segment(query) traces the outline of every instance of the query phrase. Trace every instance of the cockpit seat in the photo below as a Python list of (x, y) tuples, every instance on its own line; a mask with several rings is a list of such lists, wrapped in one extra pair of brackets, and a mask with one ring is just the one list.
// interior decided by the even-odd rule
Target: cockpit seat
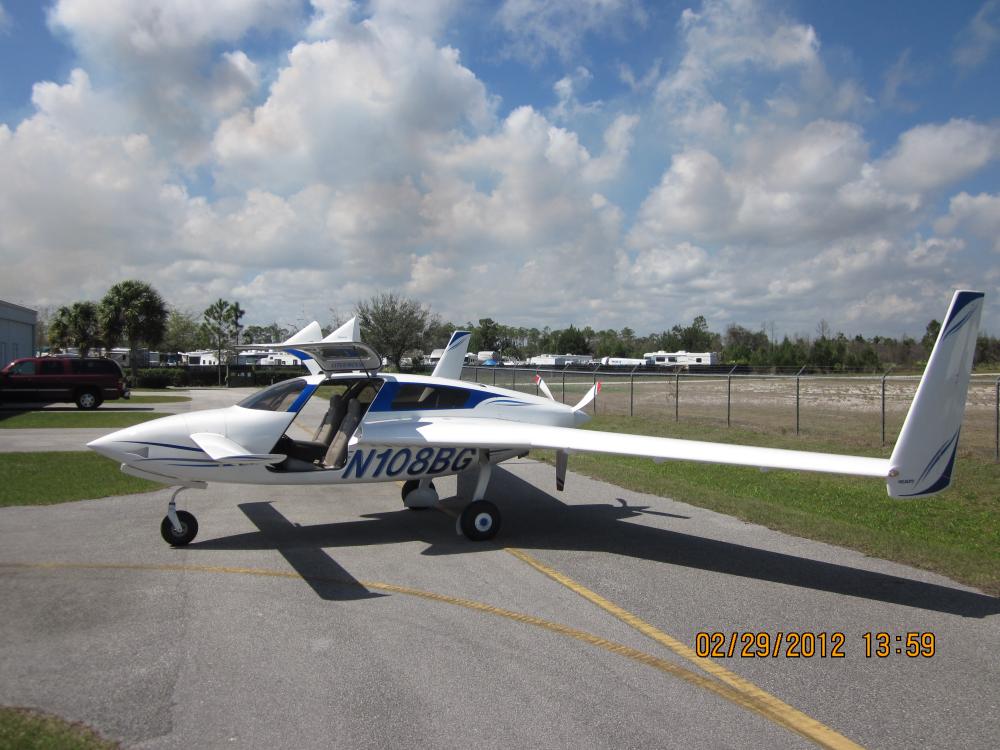
[(328, 448), (332, 441), (346, 413), (347, 405), (344, 398), (341, 394), (335, 394), (330, 397), (329, 407), (313, 436), (312, 441), (322, 444)]
[[(341, 394), (334, 394), (330, 399), (330, 405), (315, 433), (312, 440), (296, 440), (284, 435), (275, 450), (284, 453), (291, 459), (301, 462), (314, 463), (324, 459), (347, 411), (347, 403)], [(292, 466), (292, 462), (288, 462), (286, 466)]]
[(329, 446), (324, 462), (328, 468), (341, 468), (346, 462), (348, 443), (360, 423), (362, 415), (361, 404), (356, 398), (351, 398), (347, 403), (346, 412)]

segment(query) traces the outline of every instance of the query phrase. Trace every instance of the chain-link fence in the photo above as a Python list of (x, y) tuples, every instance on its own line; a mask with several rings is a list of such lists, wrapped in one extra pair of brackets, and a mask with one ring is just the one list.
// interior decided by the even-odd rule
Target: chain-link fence
[[(707, 423), (784, 434), (825, 437), (848, 446), (893, 445), (919, 383), (919, 376), (874, 375), (785, 375), (624, 372), (494, 367), (467, 367), (463, 369), (462, 379), (538, 394), (535, 374), (544, 379), (556, 400), (573, 405), (599, 380), (602, 384), (601, 391), (587, 410), (596, 415), (632, 416)], [(963, 451), (1000, 460), (1000, 378), (995, 374), (973, 374), (970, 384), (961, 441)]]

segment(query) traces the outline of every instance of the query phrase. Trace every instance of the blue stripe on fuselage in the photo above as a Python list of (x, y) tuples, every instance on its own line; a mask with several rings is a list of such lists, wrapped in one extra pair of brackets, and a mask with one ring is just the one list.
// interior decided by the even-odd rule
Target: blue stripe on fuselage
[[(464, 392), (467, 394), (466, 399), (461, 406), (450, 406), (446, 409), (459, 410), (473, 409), (485, 401), (499, 397), (501, 395), (479, 389), (464, 388), (459, 386), (445, 385), (430, 383), (389, 381), (385, 383), (379, 391), (369, 410), (371, 412), (421, 411), (421, 408), (394, 409), (392, 405), (400, 389), (405, 386), (412, 386)], [(505, 396), (502, 402), (508, 405), (527, 405), (527, 402), (518, 401)]]

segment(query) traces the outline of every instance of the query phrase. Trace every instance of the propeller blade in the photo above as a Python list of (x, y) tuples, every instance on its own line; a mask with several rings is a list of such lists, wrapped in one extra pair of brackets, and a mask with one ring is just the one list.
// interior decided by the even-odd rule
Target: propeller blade
[(545, 396), (549, 398), (550, 400), (555, 401), (554, 397), (547, 385), (541, 377), (535, 373), (534, 380), (539, 389), (543, 392)]
[(574, 411), (579, 411), (586, 407), (596, 396), (599, 392), (601, 388), (601, 383), (599, 380), (585, 395), (580, 402), (573, 407)]

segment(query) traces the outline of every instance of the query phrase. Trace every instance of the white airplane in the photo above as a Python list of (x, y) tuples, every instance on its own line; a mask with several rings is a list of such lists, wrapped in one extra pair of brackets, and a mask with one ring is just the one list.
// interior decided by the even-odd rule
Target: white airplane
[[(431, 507), (439, 501), (432, 479), (469, 470), (478, 472), (473, 496), (456, 523), (470, 540), (494, 538), (502, 522), (498, 508), (484, 498), (493, 465), (536, 448), (556, 450), (556, 489), (563, 490), (569, 454), (580, 451), (648, 457), (656, 461), (682, 460), (877, 477), (884, 480), (891, 498), (919, 498), (939, 492), (950, 486), (984, 296), (981, 292), (957, 291), (953, 298), (891, 457), (885, 459), (672, 439), (574, 429), (590, 418), (584, 411), (600, 387), (598, 383), (573, 407), (555, 401), (544, 381), (538, 381), (541, 396), (459, 380), (470, 333), (456, 330), (431, 377), (378, 372), (382, 358), (361, 341), (355, 318), (324, 339), (315, 321), (275, 348), (293, 353), (306, 363), (311, 374), (274, 384), (230, 407), (168, 416), (115, 432), (88, 443), (88, 447), (121, 463), (122, 472), (176, 487), (161, 526), (162, 537), (175, 547), (191, 543), (199, 529), (194, 515), (176, 508), (177, 494), (187, 488), (204, 489), (208, 482), (277, 485), (329, 485), (403, 480), (403, 504), (414, 509)], [(331, 393), (324, 420), (310, 441), (288, 434), (293, 423), (320, 386)]]

